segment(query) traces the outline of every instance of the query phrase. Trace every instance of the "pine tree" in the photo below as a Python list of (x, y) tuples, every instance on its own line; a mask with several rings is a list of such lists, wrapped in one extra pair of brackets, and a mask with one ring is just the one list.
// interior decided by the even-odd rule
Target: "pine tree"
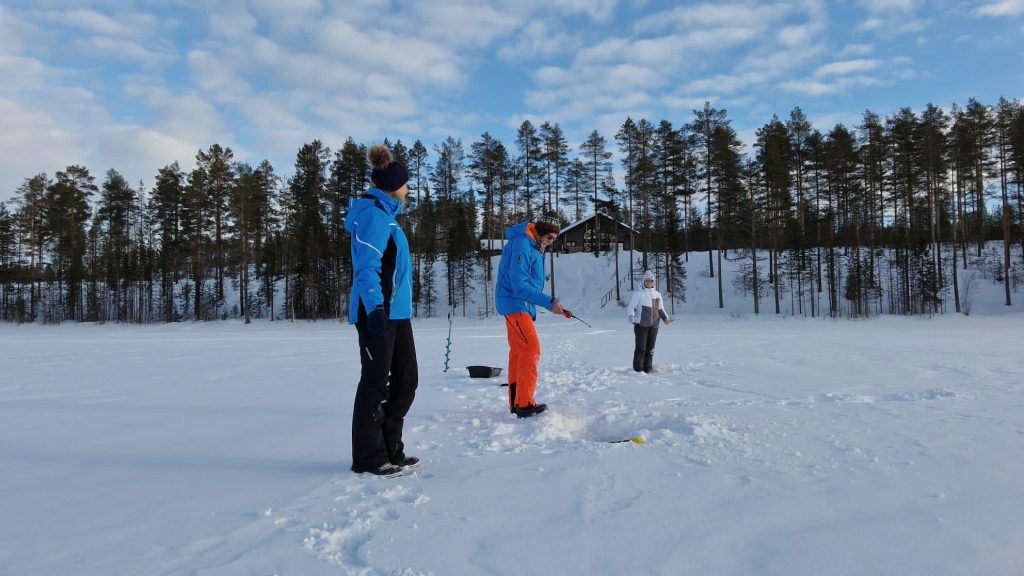
[[(868, 263), (873, 285), (878, 286), (878, 280), (881, 276), (880, 261), (876, 256), (881, 233), (884, 226), (885, 202), (885, 184), (889, 177), (887, 170), (887, 156), (888, 146), (884, 127), (878, 115), (870, 111), (865, 111), (862, 117), (862, 123), (859, 127), (859, 138), (860, 162), (862, 169), (868, 231)], [(876, 289), (874, 293), (878, 295), (876, 312), (882, 313), (881, 291)]]
[(581, 159), (575, 158), (570, 163), (568, 168), (566, 190), (567, 188), (567, 195), (566, 199), (572, 203), (574, 207), (574, 220), (578, 221), (583, 219), (584, 212), (583, 207), (586, 201), (586, 185), (587, 179), (585, 166)]
[(330, 296), (330, 284), (323, 272), (328, 265), (328, 233), (324, 224), (328, 211), (326, 199), (327, 173), (331, 151), (318, 140), (302, 146), (297, 155), (294, 174), (290, 182), (288, 199), (289, 209), (287, 229), (292, 245), (290, 264), (290, 300), (288, 304), (291, 318), (315, 319), (329, 316), (333, 310), (334, 301)]
[(252, 238), (257, 211), (256, 207), (260, 193), (260, 177), (249, 164), (239, 162), (235, 166), (236, 173), (228, 207), (235, 225), (233, 230), (237, 235), (236, 251), (238, 263), (239, 312), (247, 325), (251, 323), (253, 300), (250, 295), (250, 268), (253, 258)]
[(254, 199), (253, 240), (253, 252), (258, 262), (256, 270), (260, 286), (258, 291), (261, 307), (266, 309), (271, 321), (275, 316), (276, 283), (281, 274), (280, 257), (281, 239), (279, 203), (281, 178), (275, 174), (273, 165), (267, 160), (263, 160), (255, 170), (255, 176), (257, 180), (256, 195)]
[[(920, 134), (922, 167), (927, 204), (928, 222), (931, 259), (930, 275), (935, 278), (935, 284), (938, 290), (943, 290), (945, 286), (942, 262), (942, 225), (945, 218), (945, 207), (949, 143), (947, 137), (949, 119), (943, 110), (932, 104), (928, 104), (921, 118)], [(937, 297), (933, 302), (935, 312), (938, 312), (939, 301)]]
[(9, 321), (14, 319), (12, 312), (10, 300), (13, 292), (13, 284), (19, 280), (17, 272), (18, 262), (16, 236), (17, 232), (14, 215), (9, 211), (5, 203), (0, 202), (0, 321)]
[(165, 322), (173, 322), (179, 318), (175, 302), (175, 286), (181, 275), (180, 261), (183, 241), (181, 223), (184, 207), (184, 174), (179, 167), (179, 163), (175, 162), (158, 170), (150, 208), (156, 227), (160, 235), (157, 267), (160, 274), (160, 304), (161, 316)]
[(712, 206), (715, 189), (713, 182), (715, 171), (713, 166), (716, 135), (721, 127), (728, 124), (725, 110), (718, 110), (711, 106), (710, 102), (705, 102), (703, 110), (694, 110), (695, 118), (689, 128), (696, 138), (697, 144), (700, 171), (704, 181), (704, 190), (706, 197), (707, 243), (709, 270), (710, 277), (715, 277), (715, 268), (712, 251), (712, 232), (713, 228), (712, 217), (713, 213)]
[[(831, 317), (839, 317), (842, 312), (839, 297), (839, 291), (842, 284), (842, 265), (836, 252), (837, 245), (842, 241), (845, 248), (850, 248), (847, 242), (851, 208), (860, 196), (860, 181), (858, 177), (858, 156), (855, 137), (843, 124), (837, 124), (829, 133), (824, 144), (823, 166), (827, 183), (827, 217), (829, 229), (827, 268), (828, 276), (829, 311)], [(858, 292), (854, 299), (858, 302), (862, 302), (861, 296)], [(862, 286), (859, 280), (854, 287)]]
[[(716, 126), (712, 139), (711, 169), (714, 173), (714, 177), (717, 214), (717, 252), (718, 268), (720, 272), (725, 252), (725, 235), (730, 224), (736, 221), (736, 215), (742, 213), (742, 200), (745, 196), (742, 184), (742, 160), (740, 152), (742, 145), (734, 130), (724, 118), (723, 110), (723, 122)], [(718, 280), (718, 294), (719, 308), (724, 308), (724, 294), (723, 279), (719, 273)]]
[(130, 249), (130, 227), (132, 210), (137, 198), (136, 192), (116, 170), (112, 169), (107, 172), (103, 186), (97, 213), (103, 235), (106, 240), (106, 248), (103, 267), (106, 272), (106, 285), (113, 297), (113, 304), (103, 306), (114, 313), (113, 319), (118, 323), (127, 321), (128, 313), (127, 282), (124, 276)]
[(522, 123), (517, 131), (516, 143), (519, 151), (518, 163), (519, 185), (521, 192), (522, 204), (525, 208), (525, 214), (526, 218), (532, 218), (536, 202), (535, 198), (540, 194), (544, 174), (543, 153), (541, 146), (541, 140), (537, 133), (537, 129), (527, 120)]
[(568, 157), (569, 145), (560, 126), (556, 123), (544, 122), (540, 127), (539, 134), (542, 150), (542, 159), (544, 166), (544, 177), (546, 192), (546, 197), (543, 211), (551, 213), (560, 213), (559, 201), (567, 168), (569, 163)]
[[(638, 180), (636, 167), (638, 163), (638, 143), (639, 137), (636, 124), (630, 116), (625, 121), (615, 136), (621, 157), (621, 161), (624, 171), (624, 183), (627, 200), (624, 207), (625, 222), (632, 227), (636, 226), (633, 203), (636, 190), (636, 184)], [(631, 259), (631, 279), (634, 278)], [(630, 250), (635, 249), (631, 242)]]
[(996, 152), (1002, 209), (1003, 270), (1005, 301), (1005, 306), (1011, 306), (1011, 235), (1011, 214), (1009, 190), (1012, 156), (1011, 142), (1014, 119), (1020, 107), (1019, 101), (1012, 102), (1001, 97), (995, 108), (995, 118), (994, 127)]
[(665, 255), (666, 291), (672, 298), (671, 304), (674, 312), (675, 295), (685, 294), (682, 280), (686, 273), (681, 263), (686, 245), (678, 202), (680, 197), (687, 197), (686, 191), (690, 184), (690, 174), (687, 164), (689, 154), (688, 143), (683, 131), (674, 129), (670, 122), (662, 120), (659, 124), (656, 134), (655, 170), (658, 187), (654, 208), (656, 224), (657, 240), (656, 250)]
[(196, 169), (202, 172), (203, 193), (207, 196), (208, 208), (211, 212), (213, 223), (214, 290), (213, 297), (217, 307), (224, 306), (225, 294), (224, 285), (226, 264), (225, 257), (228, 241), (225, 237), (225, 232), (229, 225), (227, 221), (228, 211), (228, 203), (234, 183), (234, 172), (232, 166), (234, 154), (231, 148), (225, 148), (213, 143), (206, 152), (201, 150), (196, 155)]
[(976, 227), (975, 231), (977, 246), (977, 256), (981, 257), (987, 236), (986, 229), (986, 193), (985, 178), (995, 165), (990, 152), (994, 144), (993, 121), (988, 108), (973, 98), (968, 101), (962, 119), (962, 129), (965, 140), (963, 152), (964, 160), (970, 163), (969, 169), (971, 176), (969, 191), (974, 209), (973, 217)]
[[(813, 127), (801, 109), (797, 107), (791, 111), (786, 127), (789, 134), (792, 157), (791, 167), (793, 171), (792, 182), (795, 187), (796, 195), (796, 214), (798, 226), (798, 232), (795, 250), (796, 251), (799, 306), (802, 314), (805, 294), (804, 281), (808, 274), (809, 264), (807, 228), (808, 201), (804, 193), (805, 173), (809, 151), (806, 143), (812, 132)], [(815, 313), (813, 306), (813, 293), (810, 299), (812, 318)]]
[[(326, 255), (330, 263), (331, 278), (328, 280), (335, 309), (334, 315), (342, 321), (347, 321), (351, 262), (350, 240), (344, 229), (344, 221), (350, 199), (358, 197), (365, 192), (369, 179), (369, 167), (366, 159), (367, 148), (359, 145), (349, 137), (336, 153), (330, 169), (330, 177), (325, 198), (329, 215), (328, 219)], [(399, 142), (397, 146), (391, 148), (395, 160), (408, 164), (408, 152)], [(412, 231), (407, 220), (403, 219), (407, 234), (411, 237)], [(399, 160), (395, 147), (401, 153), (404, 158)]]
[(83, 320), (84, 312), (82, 296), (82, 283), (85, 279), (86, 224), (90, 216), (88, 198), (97, 191), (94, 179), (85, 167), (74, 165), (56, 173), (54, 181), (48, 188), (45, 203), (45, 233), (52, 243), (51, 263), (54, 269), (60, 301), (51, 312), (51, 320), (58, 322), (64, 319)]
[(45, 222), (47, 192), (52, 183), (44, 172), (28, 179), (19, 187), (17, 199), (18, 208), (15, 214), (15, 221), (21, 234), (20, 244), (27, 247), (29, 252), (27, 280), (29, 284), (28, 302), (19, 287), (17, 298), (17, 317), (19, 322), (34, 321), (38, 318), (38, 308), (41, 298), (41, 290), (39, 284), (39, 273), (42, 267), (45, 232), (46, 227)]
[(1015, 196), (1017, 209), (1016, 213), (1019, 231), (1019, 240), (1021, 247), (1022, 266), (1024, 266), (1024, 106), (1015, 100), (1015, 108), (1009, 129), (1010, 161), (1012, 169), (1013, 181), (1016, 185), (1016, 192)]
[(414, 316), (419, 317), (420, 306), (425, 296), (424, 292), (428, 275), (433, 282), (432, 273), (424, 275), (423, 256), (426, 251), (424, 247), (425, 242), (433, 242), (437, 240), (434, 229), (426, 225), (426, 164), (428, 156), (428, 150), (418, 139), (409, 152), (410, 187), (415, 196), (411, 206), (409, 218), (412, 224), (412, 235), (413, 241), (412, 248), (414, 261), (413, 265), (414, 271), (413, 298)]
[[(508, 163), (507, 153), (501, 142), (493, 138), (489, 133), (485, 132), (479, 141), (472, 144), (469, 160), (470, 172), (474, 181), (478, 183), (483, 193), (482, 228), (483, 236), (488, 242), (487, 251), (494, 250), (493, 239), (497, 237), (503, 229), (502, 223), (495, 209), (496, 200), (500, 200), (502, 195), (503, 174)], [(490, 255), (486, 252), (483, 259), (484, 277), (485, 311), (488, 315), (492, 307), (490, 302), (491, 292), (490, 287), (494, 281)]]
[(208, 320), (204, 285), (206, 276), (208, 232), (211, 226), (210, 201), (206, 193), (205, 172), (197, 167), (188, 174), (183, 196), (181, 219), (180, 217), (182, 251), (188, 262), (189, 275), (192, 281), (190, 288), (183, 296), (185, 300), (184, 309), (194, 321)]
[(465, 166), (465, 155), (461, 140), (449, 137), (442, 143), (434, 147), (438, 157), (430, 176), (430, 182), (437, 199), (436, 208), (445, 244), (444, 251), (446, 266), (448, 309), (453, 310), (458, 300), (458, 290), (456, 274), (461, 259), (465, 257), (468, 251), (476, 249), (464, 242), (463, 238), (464, 230), (458, 228), (463, 222), (462, 207), (463, 199), (459, 188)]
[[(597, 215), (600, 199), (599, 194), (602, 189), (601, 185), (603, 176), (607, 169), (610, 169), (610, 159), (612, 154), (606, 150), (606, 139), (595, 129), (580, 147), (588, 192), (591, 196), (594, 208), (594, 214)], [(599, 255), (601, 242), (600, 219), (595, 217), (595, 229), (587, 232), (591, 235), (595, 258)]]
[(776, 116), (771, 121), (757, 131), (758, 164), (762, 173), (765, 195), (767, 222), (769, 237), (770, 259), (769, 281), (773, 286), (775, 309), (776, 314), (781, 314), (780, 301), (781, 281), (779, 275), (780, 261), (782, 254), (784, 234), (792, 202), (790, 191), (793, 157), (789, 130)]

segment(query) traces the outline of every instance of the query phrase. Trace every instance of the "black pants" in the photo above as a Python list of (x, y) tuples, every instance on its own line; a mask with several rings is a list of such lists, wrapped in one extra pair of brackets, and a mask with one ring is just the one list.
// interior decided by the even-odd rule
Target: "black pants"
[(651, 372), (653, 369), (653, 354), (658, 332), (658, 327), (643, 327), (634, 323), (635, 345), (633, 359), (633, 369), (638, 372)]
[(370, 333), (363, 319), (356, 323), (361, 359), (361, 375), (355, 397), (352, 424), (352, 470), (359, 472), (373, 470), (388, 462), (397, 463), (405, 458), (402, 434), (405, 417), (413, 402), (418, 384), (418, 369), (411, 320), (388, 320), (389, 335), (382, 337)]

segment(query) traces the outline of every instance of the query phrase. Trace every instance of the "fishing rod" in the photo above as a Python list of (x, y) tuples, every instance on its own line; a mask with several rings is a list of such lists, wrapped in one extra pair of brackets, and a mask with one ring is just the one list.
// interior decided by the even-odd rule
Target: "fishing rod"
[(576, 316), (569, 310), (563, 308), (563, 315), (567, 318), (573, 318), (581, 322), (587, 326), (587, 327), (592, 328), (590, 324), (580, 318)]

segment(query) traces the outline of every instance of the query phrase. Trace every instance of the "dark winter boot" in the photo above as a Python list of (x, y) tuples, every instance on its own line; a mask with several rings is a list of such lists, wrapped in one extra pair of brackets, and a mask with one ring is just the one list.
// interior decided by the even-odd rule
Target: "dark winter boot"
[(402, 475), (403, 467), (389, 463), (385, 463), (374, 469), (365, 469), (367, 470), (353, 468), (353, 471), (359, 473), (368, 473), (377, 476), (388, 478), (396, 477)]
[(536, 404), (523, 407), (517, 407), (513, 409), (518, 418), (525, 418), (530, 417), (543, 412), (547, 409), (547, 404)]
[(407, 456), (400, 461), (392, 462), (393, 465), (399, 466), (403, 469), (411, 469), (420, 468), (421, 462), (419, 458), (411, 456)]
[(510, 413), (515, 414), (516, 412), (515, 402), (516, 388), (516, 383), (508, 383), (509, 391), (509, 401)]

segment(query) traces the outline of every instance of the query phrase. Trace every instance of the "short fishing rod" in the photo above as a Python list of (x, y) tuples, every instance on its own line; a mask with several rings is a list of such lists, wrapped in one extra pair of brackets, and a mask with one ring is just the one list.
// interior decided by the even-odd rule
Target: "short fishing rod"
[(590, 324), (580, 318), (576, 316), (569, 310), (563, 308), (563, 315), (567, 318), (573, 318), (581, 322), (587, 326), (587, 327), (592, 328)]

